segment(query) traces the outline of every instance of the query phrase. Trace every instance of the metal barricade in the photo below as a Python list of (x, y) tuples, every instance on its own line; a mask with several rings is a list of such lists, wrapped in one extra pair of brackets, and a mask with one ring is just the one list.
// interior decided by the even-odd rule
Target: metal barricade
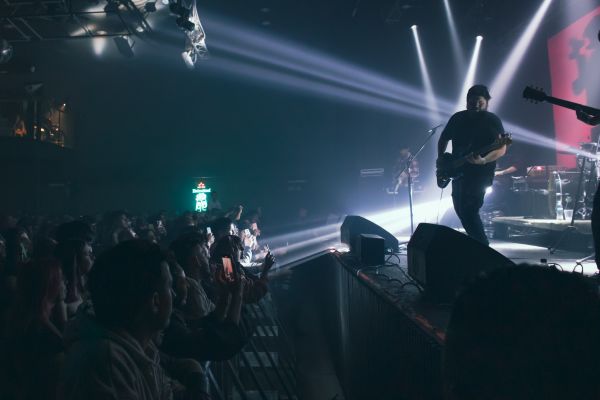
[(257, 303), (243, 305), (241, 323), (245, 330), (250, 333), (249, 341), (239, 354), (227, 361), (206, 363), (205, 367), (208, 378), (211, 396), (215, 399), (224, 400), (252, 400), (256, 399), (267, 400), (286, 400), (297, 399), (296, 376), (296, 362), (293, 348), (285, 331), (276, 314), (276, 309), (271, 298), (269, 294)]

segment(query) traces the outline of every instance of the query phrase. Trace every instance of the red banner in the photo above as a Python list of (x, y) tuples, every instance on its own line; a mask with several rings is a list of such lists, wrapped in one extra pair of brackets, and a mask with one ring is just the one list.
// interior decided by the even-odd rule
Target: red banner
[[(579, 103), (596, 107), (600, 106), (600, 104), (590, 104), (589, 101), (598, 101), (600, 94), (600, 45), (597, 40), (598, 29), (600, 18), (600, 6), (575, 22), (548, 40), (548, 50), (552, 89), (552, 96)], [(557, 106), (553, 106), (553, 110), (556, 141), (578, 148), (581, 142), (591, 142), (591, 127), (577, 120), (575, 112), (571, 110)], [(571, 169), (576, 166), (575, 156), (557, 152), (557, 164)]]

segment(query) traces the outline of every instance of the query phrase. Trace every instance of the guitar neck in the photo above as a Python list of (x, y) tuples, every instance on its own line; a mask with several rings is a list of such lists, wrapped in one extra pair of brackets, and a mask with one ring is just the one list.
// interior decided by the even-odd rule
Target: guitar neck
[[(500, 144), (496, 142), (493, 143), (487, 146), (480, 148), (475, 151), (471, 152), (474, 154), (479, 155), (498, 149), (504, 145), (505, 144)], [(467, 162), (467, 160), (468, 156), (464, 156), (454, 161), (453, 165), (454, 169), (460, 167)]]
[(554, 97), (550, 96), (546, 96), (544, 100), (552, 104), (567, 108), (573, 110), (581, 110), (587, 114), (596, 115), (600, 115), (600, 109), (598, 109), (573, 102)]

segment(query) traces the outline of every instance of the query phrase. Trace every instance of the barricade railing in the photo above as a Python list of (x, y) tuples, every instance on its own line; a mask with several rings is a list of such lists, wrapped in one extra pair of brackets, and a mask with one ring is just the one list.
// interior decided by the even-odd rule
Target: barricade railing
[(241, 352), (230, 360), (206, 363), (205, 367), (209, 385), (209, 392), (214, 399), (225, 400), (253, 400), (257, 399), (266, 400), (288, 400), (297, 399), (296, 374), (296, 360), (293, 347), (277, 315), (271, 296), (269, 294), (257, 303), (244, 305), (242, 311), (241, 324), (245, 331), (249, 333), (248, 342)]

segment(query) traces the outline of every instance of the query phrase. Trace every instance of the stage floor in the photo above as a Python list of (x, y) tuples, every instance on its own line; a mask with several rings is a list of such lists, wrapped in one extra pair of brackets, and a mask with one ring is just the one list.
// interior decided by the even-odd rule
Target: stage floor
[[(542, 219), (538, 219), (521, 217), (496, 217), (491, 221), (495, 224), (499, 224), (523, 228), (533, 228), (543, 230), (560, 232), (570, 225), (571, 220)], [(575, 220), (574, 224), (577, 232), (586, 235), (591, 235), (591, 220)]]
[[(503, 255), (516, 263), (540, 263), (540, 259), (546, 259), (549, 264), (558, 264), (557, 267), (569, 272), (573, 271), (582, 272), (586, 275), (594, 275), (598, 270), (593, 259), (583, 262), (578, 266), (577, 261), (586, 257), (591, 254), (579, 252), (569, 251), (558, 249), (552, 255), (547, 248), (533, 245), (501, 240), (491, 240), (490, 246)], [(400, 237), (398, 241), (403, 242), (408, 241), (409, 237)]]

